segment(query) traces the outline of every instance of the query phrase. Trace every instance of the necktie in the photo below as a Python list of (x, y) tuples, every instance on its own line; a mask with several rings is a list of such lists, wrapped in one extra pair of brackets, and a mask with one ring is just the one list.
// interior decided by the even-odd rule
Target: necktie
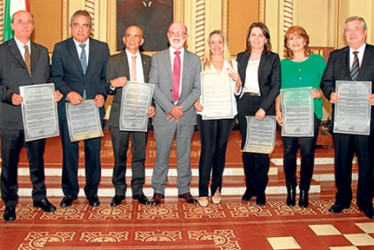
[(179, 56), (181, 52), (179, 51), (175, 51), (174, 53), (175, 55), (173, 67), (173, 75), (172, 80), (173, 78), (173, 84), (172, 88), (173, 98), (174, 102), (177, 102), (179, 98), (179, 91), (180, 79), (181, 63), (180, 56)]
[(28, 45), (24, 45), (25, 50), (24, 57), (25, 63), (27, 67), (29, 73), (31, 76), (31, 65), (30, 54)]
[(138, 56), (132, 56), (132, 60), (131, 73), (131, 80), (132, 82), (136, 82), (136, 57)]
[(82, 68), (83, 73), (84, 75), (86, 74), (87, 64), (87, 57), (85, 49), (86, 44), (81, 44), (79, 45), (82, 49), (80, 56), (80, 60)]
[(354, 54), (354, 58), (350, 73), (351, 75), (351, 77), (353, 81), (357, 81), (358, 80), (359, 70), (359, 62), (357, 54), (359, 53), (358, 51), (354, 51), (353, 54)]

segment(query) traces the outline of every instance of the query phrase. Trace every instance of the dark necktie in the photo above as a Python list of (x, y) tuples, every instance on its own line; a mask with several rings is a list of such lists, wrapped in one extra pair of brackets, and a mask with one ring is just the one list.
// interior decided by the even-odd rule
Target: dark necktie
[(351, 74), (351, 78), (353, 81), (357, 81), (358, 80), (359, 70), (359, 62), (357, 54), (359, 53), (358, 51), (354, 51), (353, 54), (354, 54), (354, 58), (350, 73)]
[(181, 52), (179, 51), (175, 51), (174, 53), (175, 55), (173, 67), (173, 83), (172, 90), (174, 103), (178, 101), (179, 97), (179, 93), (180, 77), (181, 65), (181, 61), (180, 56), (179, 56)]
[(26, 66), (30, 75), (31, 75), (31, 62), (29, 49), (28, 45), (24, 45), (25, 50), (24, 54), (24, 58)]
[(87, 64), (87, 57), (85, 49), (86, 44), (81, 44), (79, 45), (82, 49), (80, 56), (80, 60), (82, 68), (83, 73), (84, 75), (86, 74)]

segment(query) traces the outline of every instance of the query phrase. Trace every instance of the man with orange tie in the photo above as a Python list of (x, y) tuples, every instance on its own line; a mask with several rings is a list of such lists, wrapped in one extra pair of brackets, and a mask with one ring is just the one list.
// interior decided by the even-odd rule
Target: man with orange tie
[[(17, 170), (21, 148), (25, 145), (29, 162), (30, 176), (33, 187), (32, 191), (33, 205), (36, 208), (40, 208), (47, 212), (52, 212), (56, 210), (56, 207), (50, 203), (46, 197), (46, 192), (43, 155), (45, 147), (45, 139), (41, 139), (30, 141), (25, 143), (25, 137), (22, 116), (21, 105), (23, 98), (20, 94), (20, 86), (39, 84), (50, 82), (50, 68), (48, 51), (44, 46), (34, 43), (29, 39), (34, 29), (34, 19), (31, 13), (23, 10), (14, 13), (12, 17), (11, 27), (14, 31), (14, 38), (0, 45), (0, 125), (2, 164), (1, 179), (1, 192), (2, 198), (5, 204), (5, 209), (3, 217), (5, 221), (12, 221), (16, 219), (16, 212), (15, 208), (19, 198), (17, 193), (18, 189), (17, 176)], [(56, 101), (60, 101), (63, 96), (59, 91), (55, 91), (55, 97)]]
[[(146, 152), (145, 154), (148, 132), (120, 131), (119, 126), (119, 120), (121, 105), (123, 87), (128, 81), (144, 83), (149, 81), (149, 73), (151, 61), (151, 57), (139, 53), (139, 47), (144, 43), (143, 32), (138, 26), (132, 25), (127, 28), (122, 39), (125, 49), (119, 54), (111, 56), (108, 60), (107, 65), (107, 93), (114, 96), (110, 116), (108, 123), (111, 129), (112, 141), (115, 162), (113, 172), (112, 182), (115, 188), (115, 195), (110, 204), (112, 206), (120, 205), (125, 198), (127, 187), (125, 178), (126, 174), (126, 168), (127, 152), (129, 145), (129, 140), (131, 137), (132, 161), (132, 175), (131, 186), (133, 199), (137, 200), (140, 204), (149, 205), (150, 202), (143, 192), (143, 187), (145, 180), (145, 164)], [(149, 117), (153, 117), (155, 113), (155, 108), (151, 106), (148, 113)]]
[(174, 22), (169, 27), (167, 35), (170, 45), (169, 49), (159, 52), (152, 57), (150, 76), (150, 83), (155, 84), (154, 98), (156, 106), (156, 113), (153, 119), (154, 133), (157, 153), (152, 178), (152, 183), (154, 191), (153, 200), (153, 204), (160, 204), (164, 197), (167, 175), (169, 167), (169, 155), (173, 144), (174, 136), (176, 136), (177, 158), (177, 168), (178, 176), (177, 185), (179, 198), (183, 198), (186, 202), (194, 204), (197, 200), (191, 195), (189, 186), (192, 176), (190, 162), (190, 154), (192, 137), (196, 123), (196, 112), (193, 105), (200, 95), (200, 81), (201, 65), (200, 58), (196, 55), (184, 49), (184, 45), (188, 37), (186, 26), (180, 22)]

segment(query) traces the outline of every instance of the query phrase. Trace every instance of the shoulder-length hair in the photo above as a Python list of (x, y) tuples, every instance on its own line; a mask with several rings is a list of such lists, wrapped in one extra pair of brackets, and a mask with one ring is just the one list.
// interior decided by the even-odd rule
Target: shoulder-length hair
[(232, 63), (232, 59), (231, 54), (229, 50), (226, 38), (222, 31), (218, 30), (215, 30), (210, 33), (205, 46), (205, 52), (203, 60), (203, 67), (204, 71), (205, 69), (210, 67), (212, 63), (211, 62), (212, 53), (210, 49), (210, 40), (212, 36), (216, 34), (221, 36), (223, 40), (224, 46), (224, 51), (223, 55), (224, 57), (224, 61), (226, 61), (231, 65), (229, 66), (233, 67)]
[(300, 26), (291, 26), (286, 32), (284, 38), (285, 57), (288, 58), (293, 59), (294, 55), (293, 51), (289, 48), (287, 44), (291, 36), (291, 35), (295, 35), (300, 36), (303, 38), (304, 38), (304, 54), (307, 58), (311, 53), (311, 50), (308, 45), (309, 45), (309, 36), (304, 28)]
[(264, 46), (264, 52), (269, 52), (271, 51), (271, 47), (270, 34), (268, 28), (264, 23), (260, 22), (255, 22), (251, 24), (248, 30), (248, 32), (246, 38), (246, 52), (248, 52), (252, 50), (249, 40), (250, 35), (253, 28), (260, 28), (260, 29), (265, 37), (266, 37), (266, 41), (267, 40)]

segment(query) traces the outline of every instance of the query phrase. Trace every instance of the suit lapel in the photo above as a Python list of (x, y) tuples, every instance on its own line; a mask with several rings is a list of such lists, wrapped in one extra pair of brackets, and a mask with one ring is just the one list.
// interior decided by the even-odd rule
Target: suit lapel
[(37, 46), (32, 42), (31, 43), (31, 72), (33, 72), (37, 69), (36, 68), (38, 65), (40, 54), (40, 48)]
[(362, 74), (363, 76), (366, 70), (368, 65), (368, 63), (370, 60), (370, 58), (368, 57), (372, 56), (372, 53), (371, 48), (373, 47), (371, 47), (366, 44), (366, 45), (362, 61), (360, 68), (358, 79), (359, 79), (360, 81)]
[(8, 46), (11, 53), (22, 66), (27, 70), (27, 67), (22, 56), (16, 43), (14, 39), (14, 38), (9, 41)]
[(345, 73), (347, 77), (347, 79), (350, 79), (351, 81), (350, 66), (350, 60), (349, 47), (345, 47), (347, 48), (343, 51), (344, 55), (343, 55), (345, 59), (344, 60), (344, 67)]
[(123, 75), (127, 76), (128, 80), (130, 79), (130, 70), (127, 57), (126, 51), (124, 51), (123, 50), (122, 55), (120, 58), (120, 62), (118, 66), (121, 68), (119, 70), (120, 74), (125, 74)]
[(93, 62), (95, 58), (95, 53), (89, 53), (97, 50), (95, 50), (96, 45), (90, 37), (89, 39), (89, 45), (88, 58), (86, 74), (88, 74), (89, 71), (90, 73), (90, 67), (93, 67)]
[(147, 82), (148, 82), (148, 74), (147, 76), (146, 72), (149, 72), (149, 67), (150, 67), (149, 63), (145, 60), (144, 59), (144, 55), (141, 54), (142, 68), (143, 66), (144, 81)]
[[(81, 70), (80, 71), (82, 74), (83, 76), (83, 72), (82, 68), (78, 54), (74, 41), (71, 37), (68, 44), (68, 50), (73, 61), (76, 65), (77, 68)], [(91, 44), (90, 45), (91, 47)]]

